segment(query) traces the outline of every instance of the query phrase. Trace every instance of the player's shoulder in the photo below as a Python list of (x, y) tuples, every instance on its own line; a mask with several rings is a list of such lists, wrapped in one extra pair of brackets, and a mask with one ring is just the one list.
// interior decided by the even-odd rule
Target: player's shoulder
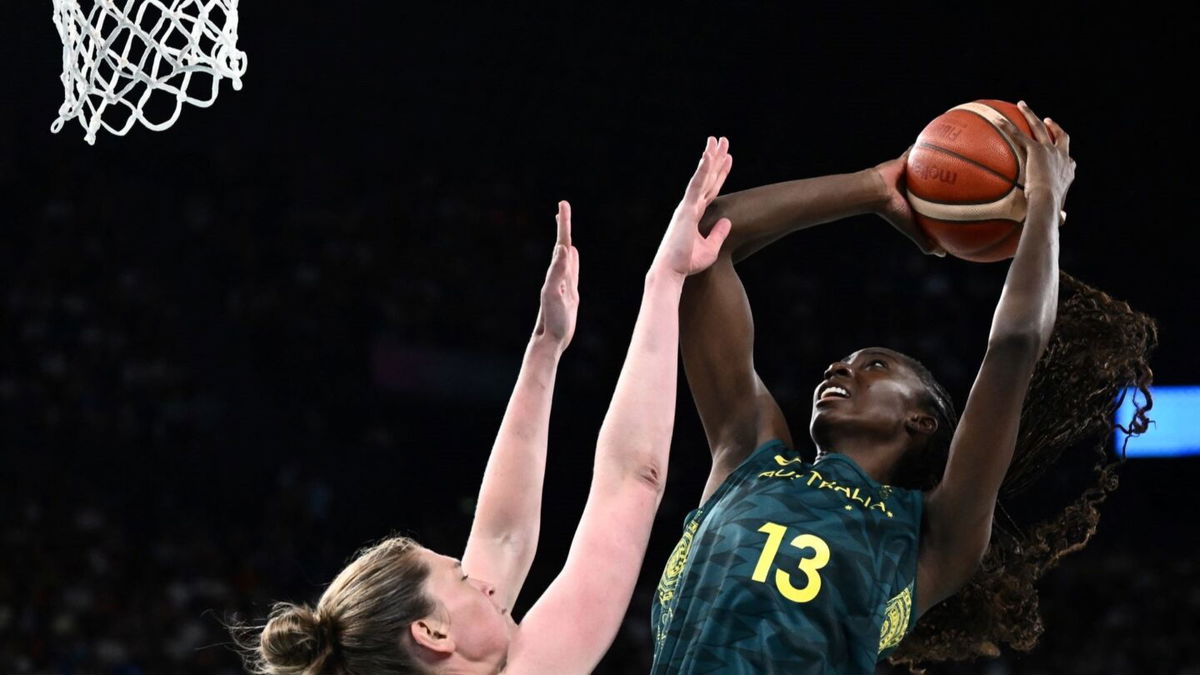
[(729, 480), (736, 480), (741, 477), (759, 472), (766, 468), (777, 468), (784, 467), (797, 468), (811, 464), (786, 440), (781, 438), (771, 438), (758, 444), (731, 473)]

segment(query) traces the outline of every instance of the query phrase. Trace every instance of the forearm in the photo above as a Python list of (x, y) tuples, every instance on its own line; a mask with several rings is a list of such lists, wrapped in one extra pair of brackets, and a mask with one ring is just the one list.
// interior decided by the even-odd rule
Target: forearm
[(706, 234), (718, 218), (727, 217), (733, 222), (732, 230), (724, 245), (724, 250), (731, 254), (735, 262), (739, 261), (786, 234), (816, 225), (860, 214), (874, 212), (888, 198), (886, 187), (876, 171), (869, 169), (859, 172), (818, 177), (767, 185), (720, 196), (708, 208), (700, 224), (701, 232)]
[(528, 344), (516, 383), (498, 432), (484, 473), (468, 547), (475, 541), (486, 540), (531, 558), (536, 545), (540, 523), (541, 498), (546, 455), (549, 420), (557, 368), (561, 353), (558, 346), (544, 336), (535, 335)]
[(1059, 248), (1058, 207), (1048, 194), (1034, 193), (1029, 200), (1029, 208), (1020, 241), (1008, 273), (1003, 291), (994, 315), (989, 342), (993, 345), (1008, 341), (1027, 342), (1035, 348), (1035, 361), (1048, 342), (1056, 317), (1059, 272), (1058, 267)]
[(607, 650), (620, 626), (636, 584), (665, 480), (675, 409), (678, 350), (678, 307), (684, 277), (653, 269), (646, 276), (643, 297), (624, 364), (597, 441), (595, 471), (588, 499), (562, 572), (526, 616), (520, 628), (534, 640), (513, 644), (509, 663), (518, 663), (520, 672), (591, 672)]
[(674, 419), (678, 356), (679, 301), (684, 277), (652, 270), (646, 276), (643, 298), (627, 355), (597, 441), (596, 469), (598, 476), (603, 472), (622, 480), (634, 477), (661, 487), (665, 477)]
[(924, 600), (936, 602), (971, 574), (986, 549), (997, 496), (1013, 456), (1020, 425), (1021, 411), (1033, 371), (1053, 328), (1057, 303), (1058, 269), (1057, 205), (1035, 197), (1031, 201), (1022, 236), (994, 316), (988, 347), (953, 438), (943, 480), (929, 497), (927, 519), (927, 546), (935, 553), (946, 586)]

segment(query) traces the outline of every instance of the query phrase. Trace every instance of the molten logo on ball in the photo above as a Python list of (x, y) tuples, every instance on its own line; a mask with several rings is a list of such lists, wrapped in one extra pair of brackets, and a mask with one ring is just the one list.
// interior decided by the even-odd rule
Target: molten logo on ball
[(908, 170), (911, 173), (925, 180), (935, 180), (950, 184), (954, 184), (957, 179), (957, 172), (944, 168), (931, 166), (921, 162), (910, 162)]
[(936, 123), (930, 125), (924, 130), (923, 134), (942, 140), (952, 141), (957, 139), (963, 130), (963, 127), (947, 123)]

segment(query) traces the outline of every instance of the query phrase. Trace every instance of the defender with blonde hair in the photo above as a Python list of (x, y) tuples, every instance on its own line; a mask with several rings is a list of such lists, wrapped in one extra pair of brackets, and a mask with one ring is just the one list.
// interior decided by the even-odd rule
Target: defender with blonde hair
[(363, 552), (337, 576), (314, 606), (278, 603), (265, 626), (236, 629), (252, 672), (277, 674), (466, 673), (589, 673), (615, 638), (637, 579), (665, 481), (676, 394), (679, 302), (685, 277), (711, 266), (731, 225), (726, 218), (718, 222), (706, 238), (698, 233), (698, 222), (724, 182), (732, 163), (727, 140), (709, 138), (700, 162), (672, 218), (645, 279), (644, 293), (629, 350), (598, 439), (591, 489), (563, 569), (519, 624), (510, 613), (532, 562), (537, 542), (549, 414), (557, 364), (574, 331), (577, 308), (578, 253), (571, 243), (571, 215), (568, 203), (559, 203), (557, 244), (541, 295), (541, 311), (484, 475), (475, 518), (461, 561), (426, 549), (409, 539), (391, 538)]

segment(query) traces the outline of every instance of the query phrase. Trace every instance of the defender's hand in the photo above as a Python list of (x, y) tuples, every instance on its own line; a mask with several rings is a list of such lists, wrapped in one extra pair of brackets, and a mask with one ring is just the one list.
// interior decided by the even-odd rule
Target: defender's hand
[(728, 153), (729, 144), (726, 138), (715, 139), (709, 136), (700, 162), (686, 189), (684, 197), (675, 210), (656, 255), (653, 266), (683, 276), (690, 275), (708, 268), (716, 261), (720, 248), (731, 228), (730, 220), (724, 217), (716, 222), (706, 238), (698, 232), (698, 224), (706, 209), (717, 196), (732, 166), (732, 156)]
[(558, 345), (560, 351), (565, 350), (572, 338), (575, 328), (579, 301), (578, 288), (579, 260), (577, 249), (571, 244), (571, 210), (568, 201), (559, 201), (557, 218), (557, 242), (541, 293), (541, 304), (535, 328), (535, 335), (548, 337)]

